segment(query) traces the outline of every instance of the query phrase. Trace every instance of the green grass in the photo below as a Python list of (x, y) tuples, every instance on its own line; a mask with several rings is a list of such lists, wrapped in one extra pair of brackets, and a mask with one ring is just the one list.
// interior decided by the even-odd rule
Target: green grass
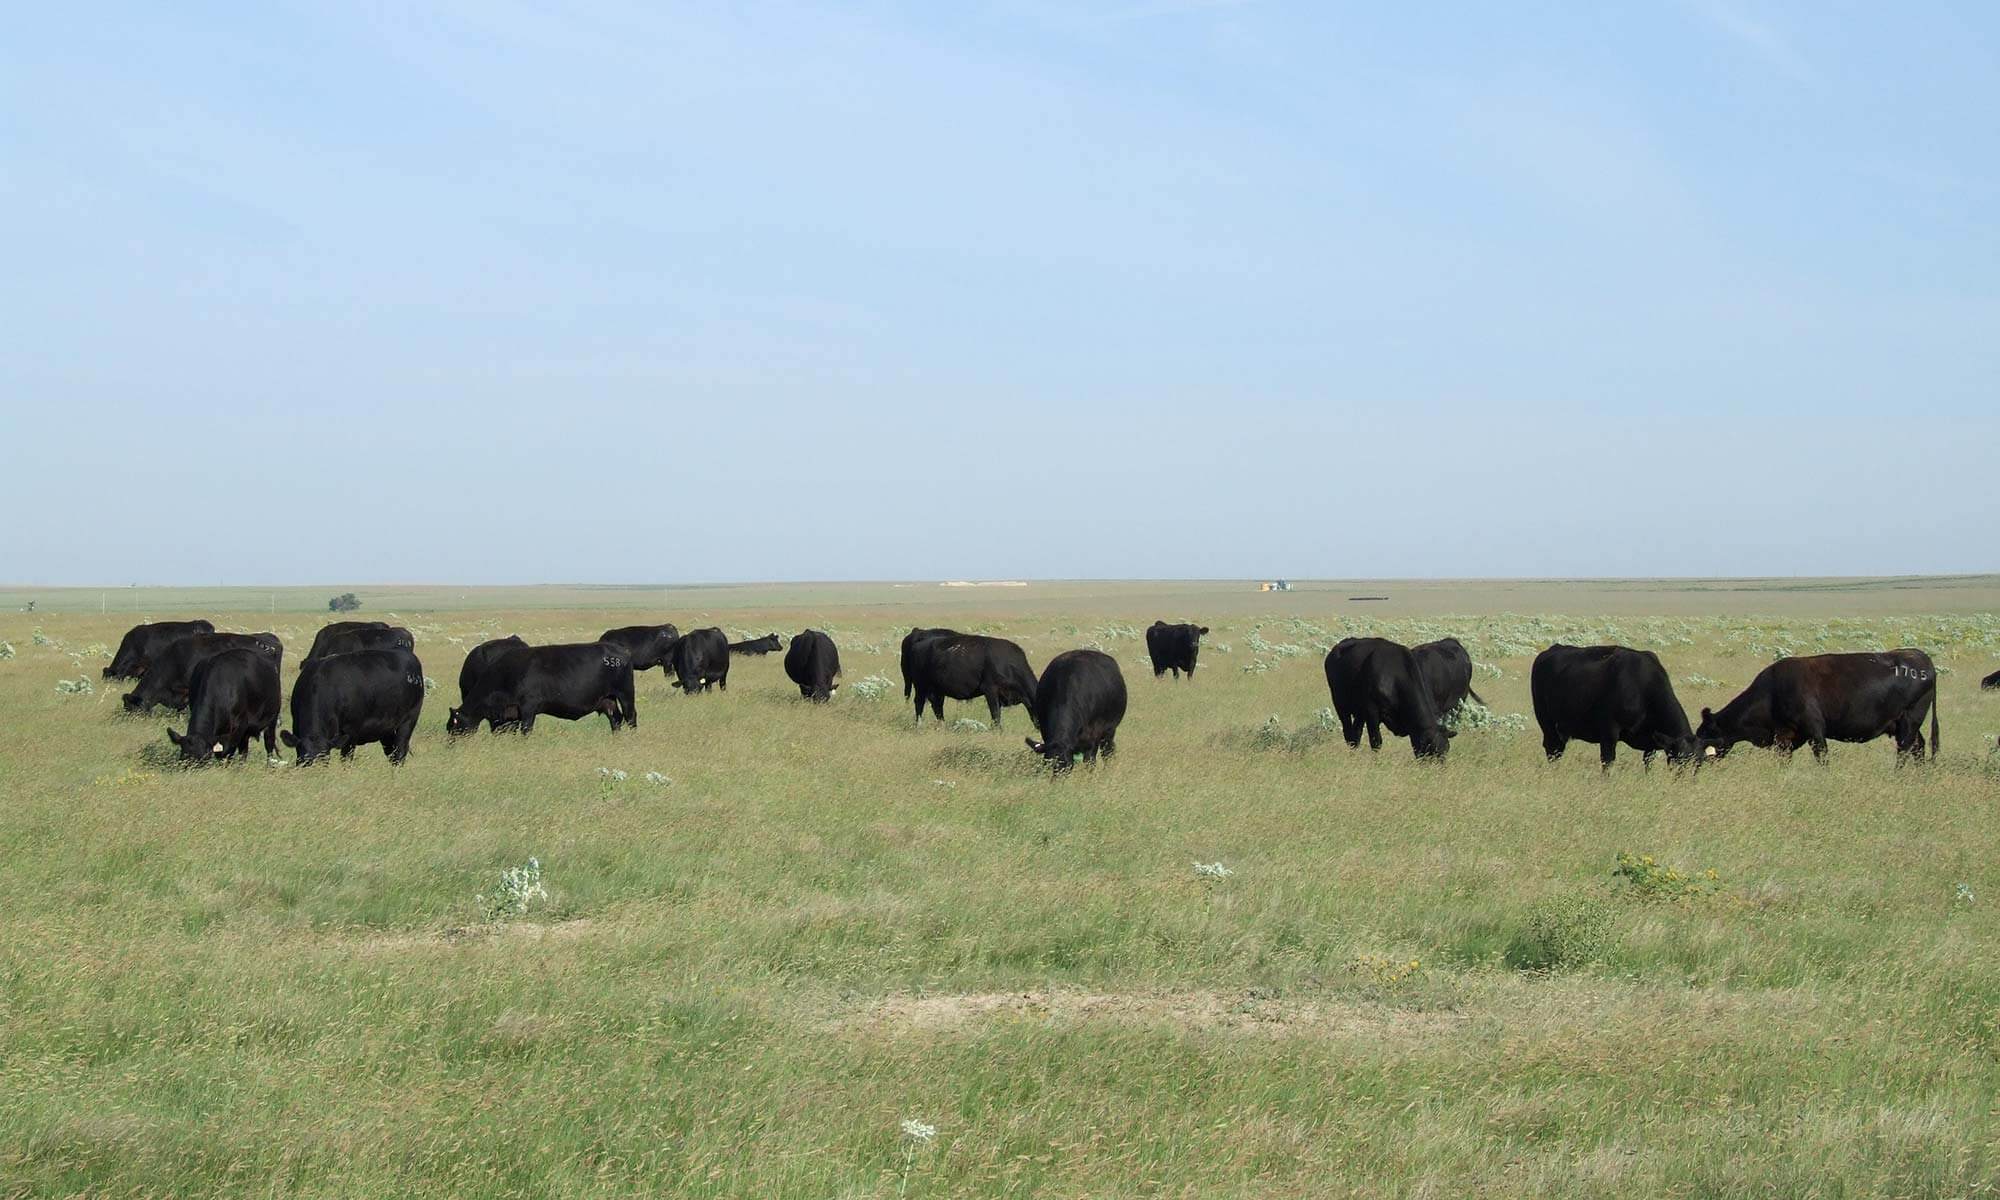
[[(401, 771), (372, 751), (325, 767), (161, 768), (167, 723), (118, 715), (115, 685), (64, 696), (56, 680), (96, 675), (131, 616), (60, 611), (0, 617), (0, 712), (0, 1195), (562, 1196), (1327, 1195), (1971, 1195), (2000, 1179), (1999, 699), (1976, 690), (2000, 655), (1991, 580), (1825, 590), (1516, 585), (1462, 590), (1458, 617), (1427, 584), (1386, 605), (1344, 603), (1362, 584), (1259, 597), (1217, 585), (1071, 585), (974, 596), (874, 586), (713, 594), (658, 617), (749, 632), (831, 629), (850, 680), (897, 673), (895, 643), (908, 625), (942, 620), (1016, 636), (1037, 665), (1068, 646), (1101, 643), (1123, 663), (1133, 696), (1115, 763), (1053, 782), (1033, 764), (1018, 708), (998, 733), (912, 727), (900, 695), (805, 706), (774, 657), (736, 661), (729, 693), (689, 699), (644, 676), (637, 732), (612, 736), (601, 719), (447, 744), (441, 729), (463, 647), (497, 631), (567, 641), (634, 619), (631, 608), (508, 609), (477, 593), (458, 609), (398, 610), (439, 688)], [(1919, 644), (1943, 664), (1944, 755), (1932, 766), (1898, 771), (1890, 745), (1836, 746), (1827, 768), (1743, 750), (1692, 779), (1622, 759), (1605, 777), (1590, 746), (1545, 765), (1534, 729), (1465, 732), (1442, 768), (1413, 762), (1404, 743), (1356, 754), (1319, 727), (1324, 644), (1363, 629), (1409, 640), (1455, 632), (1487, 666), (1473, 684), (1501, 715), (1527, 712), (1527, 660), (1547, 641), (1616, 639), (1660, 651), (1690, 712), (1729, 697), (1776, 652)], [(1130, 632), (1158, 616), (1201, 618), (1213, 628), (1194, 683), (1155, 683)], [(491, 924), (476, 898), (535, 856), (551, 895), (524, 917)], [(222, 624), (283, 633), (295, 659), (323, 615), (277, 607)], [(1639, 889), (1613, 876), (1622, 850), (1717, 884)], [(905, 1143), (904, 1117), (937, 1125), (934, 1143)]]

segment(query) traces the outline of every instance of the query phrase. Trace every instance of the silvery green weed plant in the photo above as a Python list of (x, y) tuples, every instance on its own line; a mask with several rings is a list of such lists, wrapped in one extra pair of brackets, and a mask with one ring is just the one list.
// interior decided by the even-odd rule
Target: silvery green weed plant
[(877, 674), (873, 674), (848, 684), (845, 689), (847, 694), (864, 701), (878, 701), (894, 693), (897, 685), (887, 677)]
[(59, 694), (88, 696), (94, 694), (95, 689), (87, 676), (80, 676), (75, 679), (61, 679), (56, 682), (55, 689)]
[(490, 896), (482, 894), (474, 899), (486, 921), (496, 922), (527, 914), (535, 903), (548, 901), (549, 895), (543, 883), (543, 874), (538, 858), (532, 856), (524, 866), (506, 869), (502, 874), (495, 892)]
[(16, 655), (16, 651), (14, 646), (10, 642), (0, 641), (0, 660), (13, 659)]

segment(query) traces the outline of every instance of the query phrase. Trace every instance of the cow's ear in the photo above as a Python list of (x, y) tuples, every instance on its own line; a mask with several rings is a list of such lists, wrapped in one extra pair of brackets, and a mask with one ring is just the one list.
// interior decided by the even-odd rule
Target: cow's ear
[(1709, 722), (1712, 718), (1712, 713), (1709, 708), (1703, 707), (1700, 712), (1701, 718), (1704, 723)]
[(1209, 627), (1202, 626), (1204, 627), (1199, 627), (1199, 633), (1206, 636), (1210, 631)]
[(1024, 741), (1028, 748), (1039, 754), (1043, 752), (1045, 744), (1036, 742), (1033, 738), (1024, 738)]
[(282, 743), (289, 748), (296, 748), (297, 744), (296, 738), (291, 730), (282, 730), (279, 736)]
[(172, 744), (179, 748), (182, 745), (184, 740), (182, 735), (170, 727), (166, 731)]

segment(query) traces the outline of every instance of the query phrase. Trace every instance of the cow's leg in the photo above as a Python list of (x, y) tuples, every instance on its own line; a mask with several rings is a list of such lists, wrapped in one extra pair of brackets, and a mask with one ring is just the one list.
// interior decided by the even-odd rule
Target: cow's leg
[(1610, 770), (1616, 759), (1617, 739), (1608, 737), (1600, 742), (1600, 753), (1601, 769), (1606, 772)]
[(1370, 718), (1365, 721), (1370, 748), (1375, 751), (1379, 751), (1383, 743), (1383, 739), (1380, 724), (1376, 719)]
[(343, 761), (348, 761), (352, 759), (355, 749), (351, 742), (340, 747), (340, 756)]
[(996, 730), (1001, 729), (1001, 721), (1002, 705), (997, 691), (989, 688), (984, 695), (989, 708), (990, 715)]
[(1191, 663), (1185, 670), (1185, 675), (1190, 681), (1195, 673), (1196, 665)]
[(385, 743), (385, 750), (391, 762), (400, 765), (407, 757), (411, 738), (417, 722), (413, 719), (400, 726), (392, 743)]
[(268, 757), (274, 757), (277, 753), (277, 738), (278, 722), (274, 719), (263, 728), (262, 735), (263, 743)]
[(943, 719), (943, 707), (944, 694), (940, 691), (931, 693), (930, 698), (930, 704), (935, 719), (941, 723)]
[(920, 725), (923, 711), (927, 701), (927, 695), (924, 689), (920, 686), (915, 689), (914, 716), (915, 724)]
[(1114, 756), (1116, 748), (1115, 745), (1115, 736), (1107, 736), (1104, 740), (1101, 747), (1101, 752), (1104, 758), (1109, 759)]
[(1656, 752), (1654, 749), (1647, 749), (1642, 752), (1642, 762), (1645, 770), (1650, 771)]
[(1168, 668), (1155, 663), (1153, 668), (1156, 680), (1162, 678), (1166, 675)]
[(536, 711), (524, 706), (519, 712), (516, 726), (520, 734), (525, 737), (531, 733), (536, 719)]
[(1360, 722), (1344, 710), (1337, 710), (1337, 714), (1342, 730), (1343, 737), (1350, 749), (1357, 748), (1360, 741), (1362, 727)]
[(1549, 762), (1556, 762), (1561, 759), (1566, 749), (1568, 738), (1560, 734), (1545, 732), (1543, 736), (1543, 744), (1546, 757)]

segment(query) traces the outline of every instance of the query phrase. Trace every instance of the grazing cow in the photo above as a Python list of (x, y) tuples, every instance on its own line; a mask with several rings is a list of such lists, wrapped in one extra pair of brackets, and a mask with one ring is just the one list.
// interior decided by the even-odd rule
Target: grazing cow
[(1395, 642), (1378, 638), (1347, 638), (1328, 653), (1324, 666), (1332, 700), (1349, 747), (1357, 747), (1365, 726), (1371, 749), (1380, 750), (1384, 725), (1396, 736), (1408, 737), (1417, 758), (1444, 758), (1454, 732), (1441, 726), (1435, 704), (1419, 663), (1410, 649)]
[(909, 699), (912, 693), (915, 669), (915, 647), (922, 642), (935, 638), (959, 636), (957, 631), (943, 628), (913, 628), (901, 642), (900, 662), (904, 683), (904, 697)]
[[(493, 660), (498, 656), (528, 646), (518, 635), (510, 635), (504, 638), (490, 640), (477, 646), (467, 654), (458, 677), (462, 708), (469, 706)], [(500, 721), (493, 724), (495, 733), (510, 722)], [(459, 730), (448, 727), (448, 731), (453, 733), (470, 732), (470, 728)]]
[(357, 746), (378, 742), (391, 762), (399, 765), (406, 757), (424, 699), (424, 673), (420, 660), (407, 649), (391, 647), (328, 655), (303, 665), (290, 697), (291, 727), (280, 734), (285, 745), (296, 750), (298, 764), (304, 766), (338, 751), (343, 759), (351, 758)]
[(313, 648), (301, 664), (301, 671), (306, 664), (330, 656), (369, 650), (414, 650), (414, 635), (406, 628), (377, 623), (370, 627), (346, 630), (330, 634), (322, 630), (313, 643)]
[(691, 631), (676, 642), (671, 651), (669, 667), (676, 677), (672, 684), (688, 694), (703, 692), (713, 683), (725, 692), (730, 664), (730, 648), (725, 635), (719, 628), (710, 627)]
[(777, 634), (773, 633), (759, 638), (728, 644), (726, 649), (733, 654), (765, 655), (784, 648), (784, 644)]
[(1169, 624), (1157, 620), (1146, 630), (1145, 639), (1156, 679), (1172, 669), (1175, 680), (1181, 679), (1183, 671), (1190, 680), (1196, 669), (1200, 638), (1209, 632), (1208, 627), (1191, 624)]
[(1901, 649), (1880, 653), (1842, 653), (1780, 659), (1762, 670), (1744, 691), (1716, 713), (1704, 708), (1696, 734), (1699, 750), (1720, 759), (1739, 741), (1789, 754), (1801, 741), (1809, 745), (1818, 761), (1826, 759), (1828, 739), (1861, 744), (1888, 733), (1894, 738), (1899, 761), (1911, 756), (1923, 758), (1925, 743), (1920, 727), (1927, 710), (1930, 716), (1932, 759), (1939, 749), (1936, 672), (1929, 655), (1918, 649)]
[(137, 625), (124, 635), (110, 665), (103, 669), (102, 677), (106, 679), (123, 678), (136, 679), (144, 674), (152, 661), (160, 655), (170, 643), (200, 633), (213, 633), (213, 624), (204, 618), (187, 621), (160, 622)]
[(630, 655), (634, 672), (660, 667), (664, 670), (673, 646), (680, 636), (678, 629), (671, 623), (657, 625), (639, 625), (607, 630), (597, 640), (624, 647)]
[(1681, 767), (1696, 759), (1696, 740), (1664, 667), (1655, 653), (1611, 645), (1580, 647), (1556, 643), (1537, 655), (1531, 669), (1532, 704), (1549, 761), (1559, 761), (1571, 739), (1597, 744), (1603, 769), (1611, 769), (1619, 742), (1640, 752), (1648, 769), (1656, 752), (1665, 752), (1669, 764)]
[(1467, 697), (1484, 707), (1484, 702), (1471, 687), (1473, 664), (1463, 645), (1454, 636), (1422, 644), (1411, 648), (1426, 686), (1431, 694), (1434, 708), (1441, 722), (1449, 720)]
[(1033, 705), (1039, 683), (1022, 649), (1013, 641), (981, 635), (955, 634), (922, 640), (915, 645), (912, 664), (916, 722), (920, 723), (922, 711), (928, 702), (937, 720), (943, 719), (943, 701), (947, 698), (964, 701), (984, 697), (996, 730), (1001, 727), (1002, 708), (1011, 705), (1028, 705), (1032, 721), (1035, 717)]
[(1983, 689), (2000, 689), (2000, 671), (1997, 671), (1982, 679), (1980, 687)]
[(1038, 682), (1031, 711), (1044, 739), (1024, 738), (1028, 747), (1048, 760), (1057, 774), (1069, 770), (1077, 754), (1093, 764), (1100, 753), (1107, 759), (1115, 754), (1115, 736), (1127, 706), (1127, 692), (1120, 668), (1111, 656), (1096, 650), (1081, 649), (1063, 652), (1051, 659)]
[(327, 640), (342, 635), (364, 630), (383, 630), (391, 628), (387, 622), (372, 620), (367, 621), (337, 621), (329, 623), (318, 630), (304, 660), (311, 660), (321, 657), (327, 652), (324, 647)]
[(281, 666), (283, 646), (276, 634), (267, 632), (255, 634), (221, 633), (196, 634), (170, 643), (140, 678), (133, 692), (121, 697), (126, 711), (142, 714), (158, 704), (182, 711), (188, 707), (193, 675), (200, 663), (224, 650), (249, 649), (267, 655), (275, 668)]
[(468, 687), (462, 683), (462, 706), (450, 709), (446, 729), (452, 735), (472, 732), (483, 720), (496, 731), (504, 725), (517, 724), (523, 736), (531, 732), (538, 715), (573, 721), (597, 712), (607, 716), (614, 732), (625, 725), (637, 726), (632, 662), (621, 646), (594, 642), (537, 646), (501, 647), (489, 655)]
[(209, 655), (196, 664), (190, 680), (187, 728), (185, 736), (169, 728), (167, 732), (184, 762), (205, 762), (215, 758), (247, 757), (250, 741), (261, 734), (268, 755), (276, 753), (276, 732), (280, 709), (280, 687), (277, 658), (256, 647), (225, 649)]
[(784, 658), (784, 668), (789, 678), (798, 686), (803, 697), (816, 702), (824, 702), (830, 699), (838, 686), (834, 681), (841, 671), (837, 648), (827, 633), (808, 628), (793, 638)]

